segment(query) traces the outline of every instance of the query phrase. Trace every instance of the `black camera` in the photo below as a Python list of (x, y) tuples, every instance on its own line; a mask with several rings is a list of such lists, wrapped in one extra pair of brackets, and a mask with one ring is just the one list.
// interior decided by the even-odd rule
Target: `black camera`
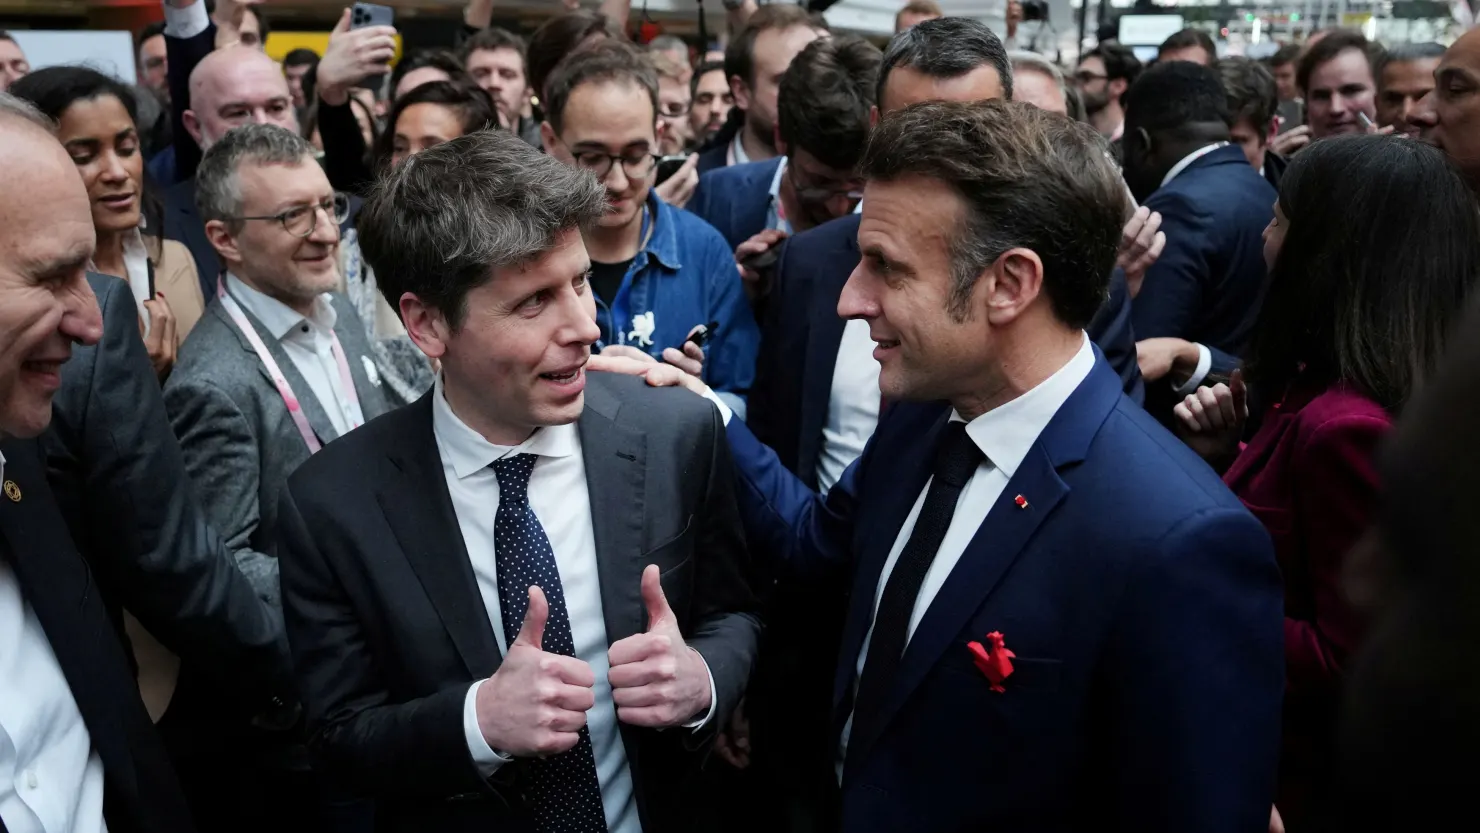
[(1047, 21), (1049, 16), (1049, 12), (1047, 0), (1022, 0), (1021, 3), (1024, 21)]

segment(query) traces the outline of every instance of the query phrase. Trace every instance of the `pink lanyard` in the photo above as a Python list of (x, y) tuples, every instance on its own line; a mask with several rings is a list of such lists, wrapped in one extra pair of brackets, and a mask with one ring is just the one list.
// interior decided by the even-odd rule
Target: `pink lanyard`
[[(218, 277), (218, 298), (238, 328), (248, 340), (271, 377), (281, 396), (298, 431), (312, 454), (317, 452), (322, 446), (310, 425), (298, 400), (278, 365), (254, 328), (247, 319), (237, 303), (226, 291), (222, 280)], [(357, 394), (348, 364), (336, 334), (331, 331), (331, 351), (336, 361), (343, 386), (343, 392), (359, 407)], [(360, 425), (347, 417), (351, 430)]]

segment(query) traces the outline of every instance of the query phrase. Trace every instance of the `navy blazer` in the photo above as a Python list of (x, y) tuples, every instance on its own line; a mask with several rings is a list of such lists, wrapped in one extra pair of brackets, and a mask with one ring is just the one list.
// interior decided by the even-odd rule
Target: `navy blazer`
[[(1284, 679), (1282, 583), (1268, 534), (1203, 462), (1124, 395), (1115, 374), (1099, 355), (1094, 368), (1040, 434), (911, 637), (875, 732), (853, 734), (858, 763), (842, 774), (840, 827), (850, 833), (984, 830), (1041, 833), (1074, 830), (1260, 833), (1266, 831), (1275, 781)], [(832, 748), (836, 750), (881, 573), (892, 544), (929, 476), (933, 447), (950, 411), (944, 403), (903, 403), (891, 408), (862, 456), (823, 499), (786, 470), (738, 419), (726, 427), (741, 486), (736, 492), (753, 552), (769, 554), (787, 574), (836, 576), (852, 589), (832, 684)], [(974, 666), (966, 644), (996, 630), (1016, 656), (1001, 693)]]
[(727, 152), (729, 145), (728, 141), (723, 142), (715, 142), (698, 152), (699, 158), (696, 169), (701, 176), (709, 171), (723, 168), (727, 166)]
[[(843, 285), (861, 258), (857, 240), (860, 217), (854, 213), (793, 236), (785, 243), (777, 264), (776, 277), (763, 325), (755, 376), (748, 400), (746, 421), (756, 437), (776, 451), (783, 465), (816, 489), (815, 471), (829, 405), (832, 377), (845, 323), (836, 312)], [(1137, 364), (1130, 298), (1123, 272), (1113, 271), (1108, 298), (1086, 330), (1122, 380), (1125, 393), (1140, 404), (1145, 390)]]
[(1266, 268), (1264, 261), (1262, 234), (1272, 217), (1276, 191), (1249, 163), (1238, 146), (1230, 144), (1199, 158), (1145, 201), (1146, 207), (1161, 214), (1166, 245), (1158, 261), (1147, 271), (1142, 289), (1133, 304), (1133, 321), (1137, 338), (1175, 337), (1201, 343), (1233, 356), (1241, 356), (1254, 324), (1263, 296)]
[(771, 184), (782, 161), (782, 156), (768, 160), (718, 168), (700, 176), (699, 183), (686, 208), (720, 231), (733, 249), (766, 228), (771, 199), (770, 194)]

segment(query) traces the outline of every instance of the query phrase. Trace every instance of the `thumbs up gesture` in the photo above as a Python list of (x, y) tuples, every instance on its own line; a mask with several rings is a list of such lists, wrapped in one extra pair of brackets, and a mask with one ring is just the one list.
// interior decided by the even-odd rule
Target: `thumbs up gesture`
[(692, 720), (710, 709), (712, 696), (708, 669), (702, 657), (686, 645), (673, 612), (662, 591), (659, 567), (649, 564), (642, 574), (641, 589), (649, 621), (647, 631), (618, 641), (609, 648), (609, 679), (619, 720), (632, 725), (656, 728), (673, 727)]
[(540, 587), (531, 585), (526, 616), (498, 671), (482, 684), (476, 696), (478, 724), (486, 742), (494, 750), (517, 757), (541, 757), (565, 751), (575, 746), (579, 739), (579, 732), (586, 722), (586, 713), (594, 704), (594, 673), (588, 664), (575, 658), (544, 652), (540, 646), (550, 607)]

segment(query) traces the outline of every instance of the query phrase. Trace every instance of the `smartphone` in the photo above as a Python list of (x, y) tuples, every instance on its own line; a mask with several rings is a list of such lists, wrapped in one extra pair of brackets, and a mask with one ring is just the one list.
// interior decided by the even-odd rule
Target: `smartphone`
[(655, 185), (663, 183), (678, 171), (688, 159), (687, 155), (662, 156), (657, 163)]
[(1370, 132), (1374, 130), (1375, 126), (1371, 119), (1362, 111), (1358, 111), (1357, 116), (1360, 124), (1364, 131)]
[[(378, 26), (394, 26), (395, 10), (388, 6), (369, 3), (355, 3), (351, 10), (351, 29), (360, 29)], [(366, 77), (357, 86), (379, 92), (387, 74), (379, 74)]]
[(703, 348), (712, 338), (719, 328), (719, 323), (716, 321), (711, 321), (706, 325), (702, 325), (693, 332), (686, 341), (686, 343), (691, 343), (698, 347)]

